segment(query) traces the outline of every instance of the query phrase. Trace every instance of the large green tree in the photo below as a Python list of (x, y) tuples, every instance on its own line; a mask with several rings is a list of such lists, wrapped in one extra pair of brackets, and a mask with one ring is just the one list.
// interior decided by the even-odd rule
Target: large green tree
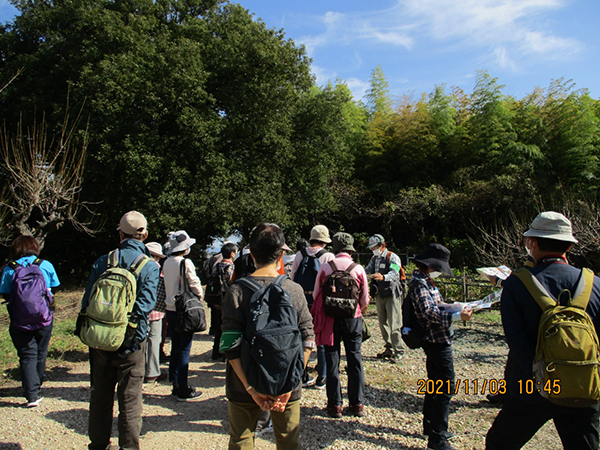
[(273, 220), (292, 230), (337, 208), (336, 195), (352, 170), (344, 113), (351, 100), (347, 92), (333, 87), (317, 88), (310, 72), (310, 61), (304, 49), (258, 20), (239, 5), (227, 2), (191, 0), (84, 0), (38, 1), (14, 1), (21, 12), (13, 24), (5, 25), (0, 31), (1, 75), (5, 80), (22, 68), (21, 75), (0, 94), (0, 117), (10, 123), (19, 112), (46, 111), (48, 117), (61, 117), (67, 92), (72, 102), (85, 103), (84, 114), (89, 120), (89, 148), (82, 195), (83, 200), (102, 202), (95, 208), (108, 223), (109, 230), (123, 211), (134, 208), (146, 213), (155, 232), (185, 228), (202, 241), (233, 229), (248, 230), (259, 220)]

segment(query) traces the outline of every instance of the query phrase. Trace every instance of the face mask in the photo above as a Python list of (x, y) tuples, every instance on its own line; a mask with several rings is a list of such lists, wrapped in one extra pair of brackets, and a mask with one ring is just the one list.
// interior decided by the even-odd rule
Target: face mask
[(377, 248), (379, 249), (372, 250), (375, 257), (376, 256), (380, 256), (382, 253), (381, 249)]
[(429, 275), (430, 278), (434, 279), (440, 276), (443, 273), (436, 271), (432, 272), (430, 272)]

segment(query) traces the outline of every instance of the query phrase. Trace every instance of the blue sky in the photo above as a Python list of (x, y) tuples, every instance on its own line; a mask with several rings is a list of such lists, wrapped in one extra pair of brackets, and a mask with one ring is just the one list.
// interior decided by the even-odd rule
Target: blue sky
[[(407, 95), (417, 98), (423, 92), (430, 93), (436, 85), (459, 86), (468, 93), (472, 92), (477, 70), (486, 70), (506, 86), (503, 93), (521, 98), (537, 87), (547, 87), (554, 78), (572, 79), (578, 88), (588, 88), (593, 98), (600, 98), (600, 27), (597, 23), (600, 16), (600, 2), (595, 0), (381, 0), (372, 3), (361, 0), (310, 0), (296, 1), (274, 0), (239, 0), (240, 4), (265, 22), (268, 27), (284, 30), (287, 37), (304, 46), (313, 60), (312, 69), (320, 86), (339, 79), (347, 84), (358, 100), (368, 88), (372, 70), (380, 64), (388, 80), (392, 97)], [(0, 0), (0, 21), (10, 20), (15, 11), (4, 0)]]

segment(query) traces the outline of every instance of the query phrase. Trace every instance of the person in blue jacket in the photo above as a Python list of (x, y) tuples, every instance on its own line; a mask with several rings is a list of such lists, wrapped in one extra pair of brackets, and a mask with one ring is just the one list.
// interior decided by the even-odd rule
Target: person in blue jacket
[[(113, 421), (114, 392), (116, 387), (119, 408), (118, 430), (119, 434), (119, 448), (126, 450), (139, 449), (139, 439), (142, 422), (142, 389), (145, 372), (145, 353), (148, 318), (156, 303), (156, 293), (159, 277), (159, 265), (146, 263), (138, 275), (136, 300), (130, 321), (137, 322), (137, 327), (131, 341), (114, 352), (90, 348), (91, 386), (89, 425), (90, 450), (104, 450), (109, 447)], [(143, 242), (148, 237), (147, 222), (144, 216), (136, 211), (130, 211), (121, 218), (118, 230), (120, 239), (119, 256), (119, 266), (128, 269), (140, 254), (151, 256)], [(108, 255), (103, 255), (95, 261), (82, 301), (82, 309), (87, 306), (93, 285), (103, 272), (107, 269)]]
[(50, 307), (54, 301), (51, 289), (60, 285), (57, 274), (52, 264), (45, 260), (39, 260), (40, 246), (36, 239), (31, 236), (19, 236), (11, 242), (10, 255), (11, 264), (4, 267), (0, 284), (0, 292), (6, 300), (9, 300), (15, 272), (15, 264), (24, 267), (30, 266), (37, 260), (45, 281), (45, 293), (39, 292), (42, 297), (41, 301), (47, 303), (47, 317), (38, 324), (33, 324), (25, 329), (16, 326), (12, 317), (18, 311), (11, 311), (10, 302), (8, 306), (11, 313), (11, 324), (9, 328), (10, 335), (19, 357), (23, 391), (27, 400), (26, 407), (30, 408), (38, 406), (42, 400), (40, 390), (44, 377), (48, 346), (51, 337), (53, 325), (53, 315)]

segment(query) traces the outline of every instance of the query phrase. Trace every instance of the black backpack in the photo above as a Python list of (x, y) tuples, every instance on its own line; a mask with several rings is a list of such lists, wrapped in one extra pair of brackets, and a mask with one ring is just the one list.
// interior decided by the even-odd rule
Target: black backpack
[(241, 359), (243, 368), (249, 384), (262, 394), (277, 396), (292, 391), (300, 384), (304, 370), (304, 357), (301, 333), (298, 326), (298, 312), (292, 302), (289, 292), (283, 289), (282, 285), (287, 276), (281, 274), (269, 285), (263, 286), (251, 277), (246, 277), (235, 281), (236, 284), (241, 284), (251, 289), (254, 293), (247, 305), (246, 315), (248, 319), (241, 344)]
[(303, 258), (294, 276), (294, 281), (302, 286), (309, 308), (312, 306), (313, 300), (313, 296), (312, 296), (317, 275), (321, 265), (319, 259), (326, 251), (323, 249), (313, 256), (308, 254), (307, 249), (302, 249), (301, 252)]
[(402, 308), (402, 319), (403, 323), (401, 335), (405, 343), (409, 348), (414, 349), (420, 348), (423, 346), (425, 333), (425, 329), (418, 320), (415, 313), (414, 296), (409, 294), (408, 298), (403, 301)]
[(360, 288), (356, 280), (350, 273), (358, 264), (353, 263), (345, 270), (339, 270), (332, 260), (329, 264), (333, 271), (324, 281), (322, 287), (322, 291), (324, 311), (327, 316), (338, 318), (354, 318), (358, 305), (360, 293)]
[(206, 286), (205, 297), (207, 303), (212, 306), (217, 305), (221, 305), (224, 297), (231, 284), (230, 279), (227, 273), (225, 273), (224, 266), (220, 260), (213, 267)]

